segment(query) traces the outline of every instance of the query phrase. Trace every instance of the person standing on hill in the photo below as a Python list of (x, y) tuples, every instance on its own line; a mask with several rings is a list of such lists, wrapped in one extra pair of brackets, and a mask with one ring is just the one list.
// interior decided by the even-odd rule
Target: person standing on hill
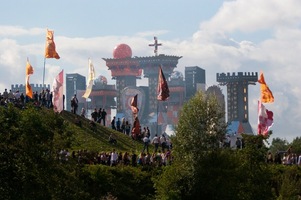
[(121, 122), (119, 117), (116, 122), (116, 126), (118, 132), (119, 130), (121, 133)]
[(106, 117), (107, 113), (106, 113), (105, 109), (103, 109), (101, 115), (101, 120), (103, 120), (103, 125), (106, 126)]
[(78, 100), (76, 96), (76, 95), (75, 93), (71, 100), (71, 105), (72, 111), (75, 115), (76, 114), (78, 106)]
[(125, 134), (125, 130), (126, 122), (124, 116), (121, 121), (121, 131), (124, 135)]
[(81, 117), (85, 117), (86, 112), (84, 107), (83, 109), (82, 107), (81, 114), (80, 113)]
[(92, 113), (91, 112), (91, 117), (94, 122), (98, 121), (97, 120), (98, 113), (96, 107)]
[(111, 122), (111, 128), (114, 130), (116, 130), (115, 122), (115, 118), (117, 117), (114, 116)]
[(126, 121), (125, 126), (125, 131), (126, 135), (128, 135), (129, 137), (131, 126), (128, 121)]
[(142, 150), (143, 154), (146, 149), (147, 153), (149, 153), (149, 148), (148, 148), (150, 140), (149, 139), (146, 135), (145, 135), (143, 139), (144, 144), (143, 151)]
[(158, 134), (156, 134), (152, 141), (152, 144), (156, 145), (155, 146), (155, 152), (157, 152), (159, 145), (160, 141), (157, 135)]
[(97, 123), (101, 123), (102, 113), (102, 108), (99, 108), (97, 116)]

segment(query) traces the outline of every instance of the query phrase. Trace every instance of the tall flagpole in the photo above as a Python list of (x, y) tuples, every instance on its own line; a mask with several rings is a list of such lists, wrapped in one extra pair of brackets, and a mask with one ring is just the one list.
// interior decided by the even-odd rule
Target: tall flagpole
[(157, 134), (159, 137), (158, 125), (159, 111), (159, 102), (157, 99)]
[(43, 82), (42, 87), (44, 90), (44, 86), (45, 72), (45, 67), (46, 61), (46, 57), (44, 57), (44, 61), (43, 74)]

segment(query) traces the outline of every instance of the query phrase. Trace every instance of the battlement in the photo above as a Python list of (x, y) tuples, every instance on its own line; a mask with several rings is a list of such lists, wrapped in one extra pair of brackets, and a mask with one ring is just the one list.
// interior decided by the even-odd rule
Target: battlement
[[(45, 83), (43, 87), (43, 84), (30, 84), (30, 85), (34, 91), (35, 90), (50, 89), (50, 84), (46, 85)], [(16, 85), (11, 85), (11, 90), (13, 91), (25, 89), (25, 84), (14, 84)]]
[(221, 83), (230, 82), (240, 82), (247, 81), (251, 84), (257, 82), (258, 78), (258, 72), (238, 72), (236, 76), (236, 74), (234, 71), (232, 74), (228, 73), (227, 74), (223, 73), (217, 73), (216, 77), (217, 82), (223, 82)]

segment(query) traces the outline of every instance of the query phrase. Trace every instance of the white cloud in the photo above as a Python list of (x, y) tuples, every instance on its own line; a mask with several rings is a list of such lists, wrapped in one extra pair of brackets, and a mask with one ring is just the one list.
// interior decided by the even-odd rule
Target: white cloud
[(285, 0), (287, 1), (279, 0), (251, 0), (247, 1), (243, 0), (237, 0), (235, 1), (225, 2), (216, 15), (209, 21), (205, 22), (201, 24), (201, 29), (206, 30), (210, 30), (226, 32), (226, 33), (235, 31), (250, 32), (258, 31), (268, 29), (277, 29), (283, 27), (297, 26), (300, 22), (301, 14), (300, 10), (301, 8), (301, 1), (297, 0)]
[(0, 26), (0, 37), (8, 37), (17, 36), (32, 35), (36, 35), (45, 34), (46, 36), (46, 29), (40, 28), (32, 28), (28, 29), (18, 26)]
[[(159, 53), (170, 55), (184, 56), (179, 61), (177, 71), (184, 72), (184, 66), (200, 66), (206, 70), (207, 86), (216, 84), (216, 73), (231, 72), (258, 72), (263, 69), (267, 83), (275, 96), (275, 103), (266, 105), (266, 107), (274, 112), (274, 137), (284, 137), (289, 140), (299, 135), (301, 130), (301, 113), (301, 92), (298, 81), (300, 72), (299, 52), (301, 52), (301, 31), (300, 27), (301, 17), (301, 1), (297, 0), (249, 0), (238, 0), (234, 1), (227, 1), (211, 19), (201, 23), (199, 30), (186, 40), (162, 40), (163, 46), (159, 47)], [(126, 43), (132, 48), (133, 56), (153, 56), (153, 49), (147, 45), (153, 42), (152, 36), (169, 33), (164, 30), (140, 32), (132, 36), (112, 36), (85, 38), (81, 37), (75, 38), (59, 35), (55, 35), (57, 51), (61, 57), (61, 60), (46, 59), (46, 71), (45, 82), (52, 84), (53, 79), (62, 68), (67, 73), (79, 73), (86, 76), (88, 72), (88, 58), (91, 58), (96, 70), (96, 75), (105, 75), (110, 83), (114, 83), (111, 79), (110, 74), (102, 58), (111, 58), (115, 46), (121, 43)], [(1, 27), (0, 28), (0, 37), (5, 36), (0, 42), (0, 92), (9, 87), (13, 83), (24, 83), (25, 61), (28, 56), (35, 70), (31, 78), (31, 83), (37, 83), (42, 81), (43, 67), (44, 60), (43, 56), (44, 50), (44, 37), (45, 29), (41, 28), (26, 29), (21, 27)], [(250, 121), (255, 131), (257, 122), (257, 101), (259, 97), (259, 85), (249, 86), (249, 109)], [(259, 41), (252, 39), (252, 34), (266, 30), (270, 31)], [(20, 42), (11, 36), (25, 36), (31, 39), (27, 42)], [(236, 37), (238, 33), (250, 34), (250, 39)], [(35, 41), (31, 38), (35, 36), (41, 38)], [(138, 83), (145, 84), (144, 79)], [(222, 91), (226, 91), (226, 87), (222, 87)]]

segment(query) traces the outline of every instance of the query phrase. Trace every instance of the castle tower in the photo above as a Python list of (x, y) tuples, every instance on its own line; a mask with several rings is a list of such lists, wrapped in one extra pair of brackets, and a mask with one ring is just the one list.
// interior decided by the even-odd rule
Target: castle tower
[(139, 63), (141, 68), (143, 69), (144, 77), (148, 78), (149, 94), (149, 99), (147, 103), (149, 104), (149, 112), (152, 113), (152, 112), (156, 113), (157, 111), (157, 94), (158, 78), (159, 66), (161, 66), (164, 73), (166, 79), (168, 80), (170, 76), (174, 69), (175, 68), (177, 67), (178, 61), (181, 57), (177, 56), (172, 56), (161, 54), (159, 56), (143, 57), (138, 57), (137, 59)]
[(217, 81), (221, 86), (227, 85), (227, 120), (229, 123), (233, 121), (238, 121), (242, 123), (245, 133), (253, 133), (252, 129), (249, 122), (248, 96), (248, 85), (253, 84), (254, 86), (258, 79), (258, 73), (253, 73), (247, 72), (249, 73), (238, 72), (238, 74), (232, 73), (231, 76), (230, 73), (224, 74), (226, 73), (220, 73), (222, 74), (217, 73)]
[(102, 59), (106, 61), (106, 65), (111, 72), (112, 79), (116, 79), (117, 101), (117, 113), (118, 113), (122, 112), (123, 108), (121, 101), (121, 93), (123, 89), (129, 86), (136, 86), (136, 79), (141, 77), (142, 71), (142, 70), (139, 65), (139, 63), (136, 59), (132, 58), (132, 51), (130, 47), (128, 45), (124, 44), (120, 44), (114, 48), (113, 54), (113, 58), (104, 58)]

